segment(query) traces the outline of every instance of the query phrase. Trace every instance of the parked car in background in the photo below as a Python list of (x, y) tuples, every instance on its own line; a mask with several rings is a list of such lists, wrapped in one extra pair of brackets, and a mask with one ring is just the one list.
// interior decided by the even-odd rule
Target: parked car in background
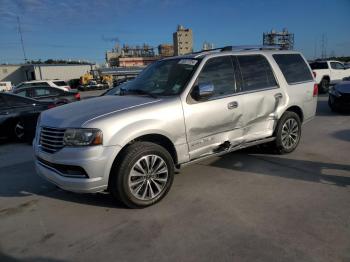
[(23, 88), (23, 87), (27, 87), (44, 86), (42, 85), (48, 86), (46, 85), (53, 87), (61, 89), (65, 91), (70, 91), (71, 88), (70, 87), (66, 81), (62, 80), (37, 80), (33, 81), (29, 81), (23, 82), (17, 85), (14, 89)]
[(271, 47), (224, 47), (224, 48), (160, 60), (151, 64), (135, 79), (120, 86), (120, 95), (106, 95), (56, 108), (43, 113), (38, 124), (38, 131), (33, 145), (37, 172), (51, 182), (66, 190), (77, 192), (97, 192), (107, 190), (116, 198), (129, 207), (136, 208), (150, 206), (161, 200), (169, 191), (173, 182), (175, 169), (210, 157), (223, 155), (246, 147), (267, 143), (280, 154), (289, 153), (296, 149), (301, 137), (302, 124), (307, 122), (315, 116), (318, 89), (306, 60), (299, 52), (276, 50)]
[(35, 134), (35, 130), (37, 119), (41, 112), (55, 106), (52, 102), (48, 102), (38, 101), (33, 99), (21, 97), (10, 93), (0, 93), (0, 137), (13, 138), (22, 141), (27, 141), (29, 142), (33, 140)]
[(328, 92), (329, 88), (329, 86), (337, 83), (341, 81), (345, 77), (349, 77), (350, 75), (350, 68), (346, 68), (342, 62), (336, 61), (318, 61), (310, 63), (310, 66), (313, 72), (315, 79), (319, 86), (319, 89), (320, 93), (324, 93)]
[(12, 90), (12, 86), (11, 82), (7, 81), (3, 81), (1, 82), (0, 83), (0, 92), (3, 91), (10, 91)]
[(350, 81), (344, 81), (338, 84), (337, 84), (330, 90), (328, 103), (331, 110), (336, 112), (339, 111), (350, 111)]
[(64, 90), (48, 86), (38, 86), (34, 87), (29, 87), (19, 88), (14, 90), (13, 93), (18, 95), (24, 97), (32, 98), (38, 100), (50, 101), (57, 105), (67, 104), (68, 103), (78, 101), (80, 100), (80, 95), (78, 91), (64, 91)]
[(86, 85), (81, 85), (77, 88), (81, 91), (97, 90), (108, 89), (109, 87), (109, 85), (105, 83), (102, 83), (98, 81), (94, 80), (90, 80), (88, 84)]

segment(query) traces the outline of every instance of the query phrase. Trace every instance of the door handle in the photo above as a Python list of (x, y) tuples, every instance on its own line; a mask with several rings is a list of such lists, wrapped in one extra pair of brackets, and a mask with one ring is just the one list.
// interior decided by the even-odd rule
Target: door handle
[(229, 108), (227, 109), (233, 109), (238, 107), (238, 102), (237, 101), (233, 101), (233, 102), (228, 103), (227, 107)]
[(282, 93), (278, 93), (274, 95), (275, 99), (278, 100), (283, 98), (283, 94)]

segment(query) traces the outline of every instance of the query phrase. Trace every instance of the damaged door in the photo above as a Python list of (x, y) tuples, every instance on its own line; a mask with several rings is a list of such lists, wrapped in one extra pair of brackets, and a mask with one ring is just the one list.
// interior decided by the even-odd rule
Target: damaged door
[(236, 56), (235, 61), (238, 65), (240, 72), (239, 81), (236, 82), (239, 84), (243, 94), (243, 102), (245, 106), (244, 117), (244, 140), (247, 142), (256, 140), (272, 136), (276, 120), (275, 112), (278, 110), (278, 107), (282, 106), (285, 100), (285, 97), (281, 89), (279, 88), (271, 67), (266, 58), (262, 55), (243, 55), (239, 56)]
[(243, 117), (242, 119), (243, 105), (242, 96), (235, 96), (236, 87), (233, 62), (230, 56), (222, 56), (211, 58), (206, 62), (195, 83), (193, 88), (196, 86), (208, 84), (214, 86), (214, 91), (212, 95), (209, 99), (202, 101), (197, 101), (190, 92), (188, 99), (183, 105), (185, 118), (187, 138), (189, 150), (190, 159), (194, 159), (214, 152), (223, 149), (224, 146), (240, 143), (242, 136)]

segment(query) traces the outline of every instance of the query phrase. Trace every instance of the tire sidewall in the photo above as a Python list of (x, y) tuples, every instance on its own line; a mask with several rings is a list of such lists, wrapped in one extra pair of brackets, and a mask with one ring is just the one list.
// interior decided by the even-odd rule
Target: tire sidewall
[[(154, 144), (150, 145), (148, 143), (147, 147), (138, 151), (137, 153), (123, 159), (121, 164), (117, 170), (117, 186), (119, 195), (122, 201), (128, 206), (133, 208), (137, 207), (140, 208), (149, 206), (154, 204), (162, 199), (167, 194), (171, 187), (173, 182), (174, 176), (174, 165), (171, 157), (169, 153), (162, 147), (158, 145)], [(168, 170), (168, 180), (165, 186), (162, 191), (158, 196), (153, 199), (149, 200), (141, 200), (134, 197), (130, 190), (128, 183), (129, 175), (131, 170), (136, 162), (145, 155), (156, 155), (162, 158), (165, 162), (167, 166)]]

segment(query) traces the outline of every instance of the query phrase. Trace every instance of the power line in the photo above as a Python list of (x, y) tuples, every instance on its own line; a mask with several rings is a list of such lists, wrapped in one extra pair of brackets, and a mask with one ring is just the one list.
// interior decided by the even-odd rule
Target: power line
[(24, 59), (25, 64), (27, 61), (27, 59), (25, 51), (23, 39), (22, 34), (20, 22), (19, 16), (17, 16), (18, 27), (18, 31), (20, 36), (21, 43)]

